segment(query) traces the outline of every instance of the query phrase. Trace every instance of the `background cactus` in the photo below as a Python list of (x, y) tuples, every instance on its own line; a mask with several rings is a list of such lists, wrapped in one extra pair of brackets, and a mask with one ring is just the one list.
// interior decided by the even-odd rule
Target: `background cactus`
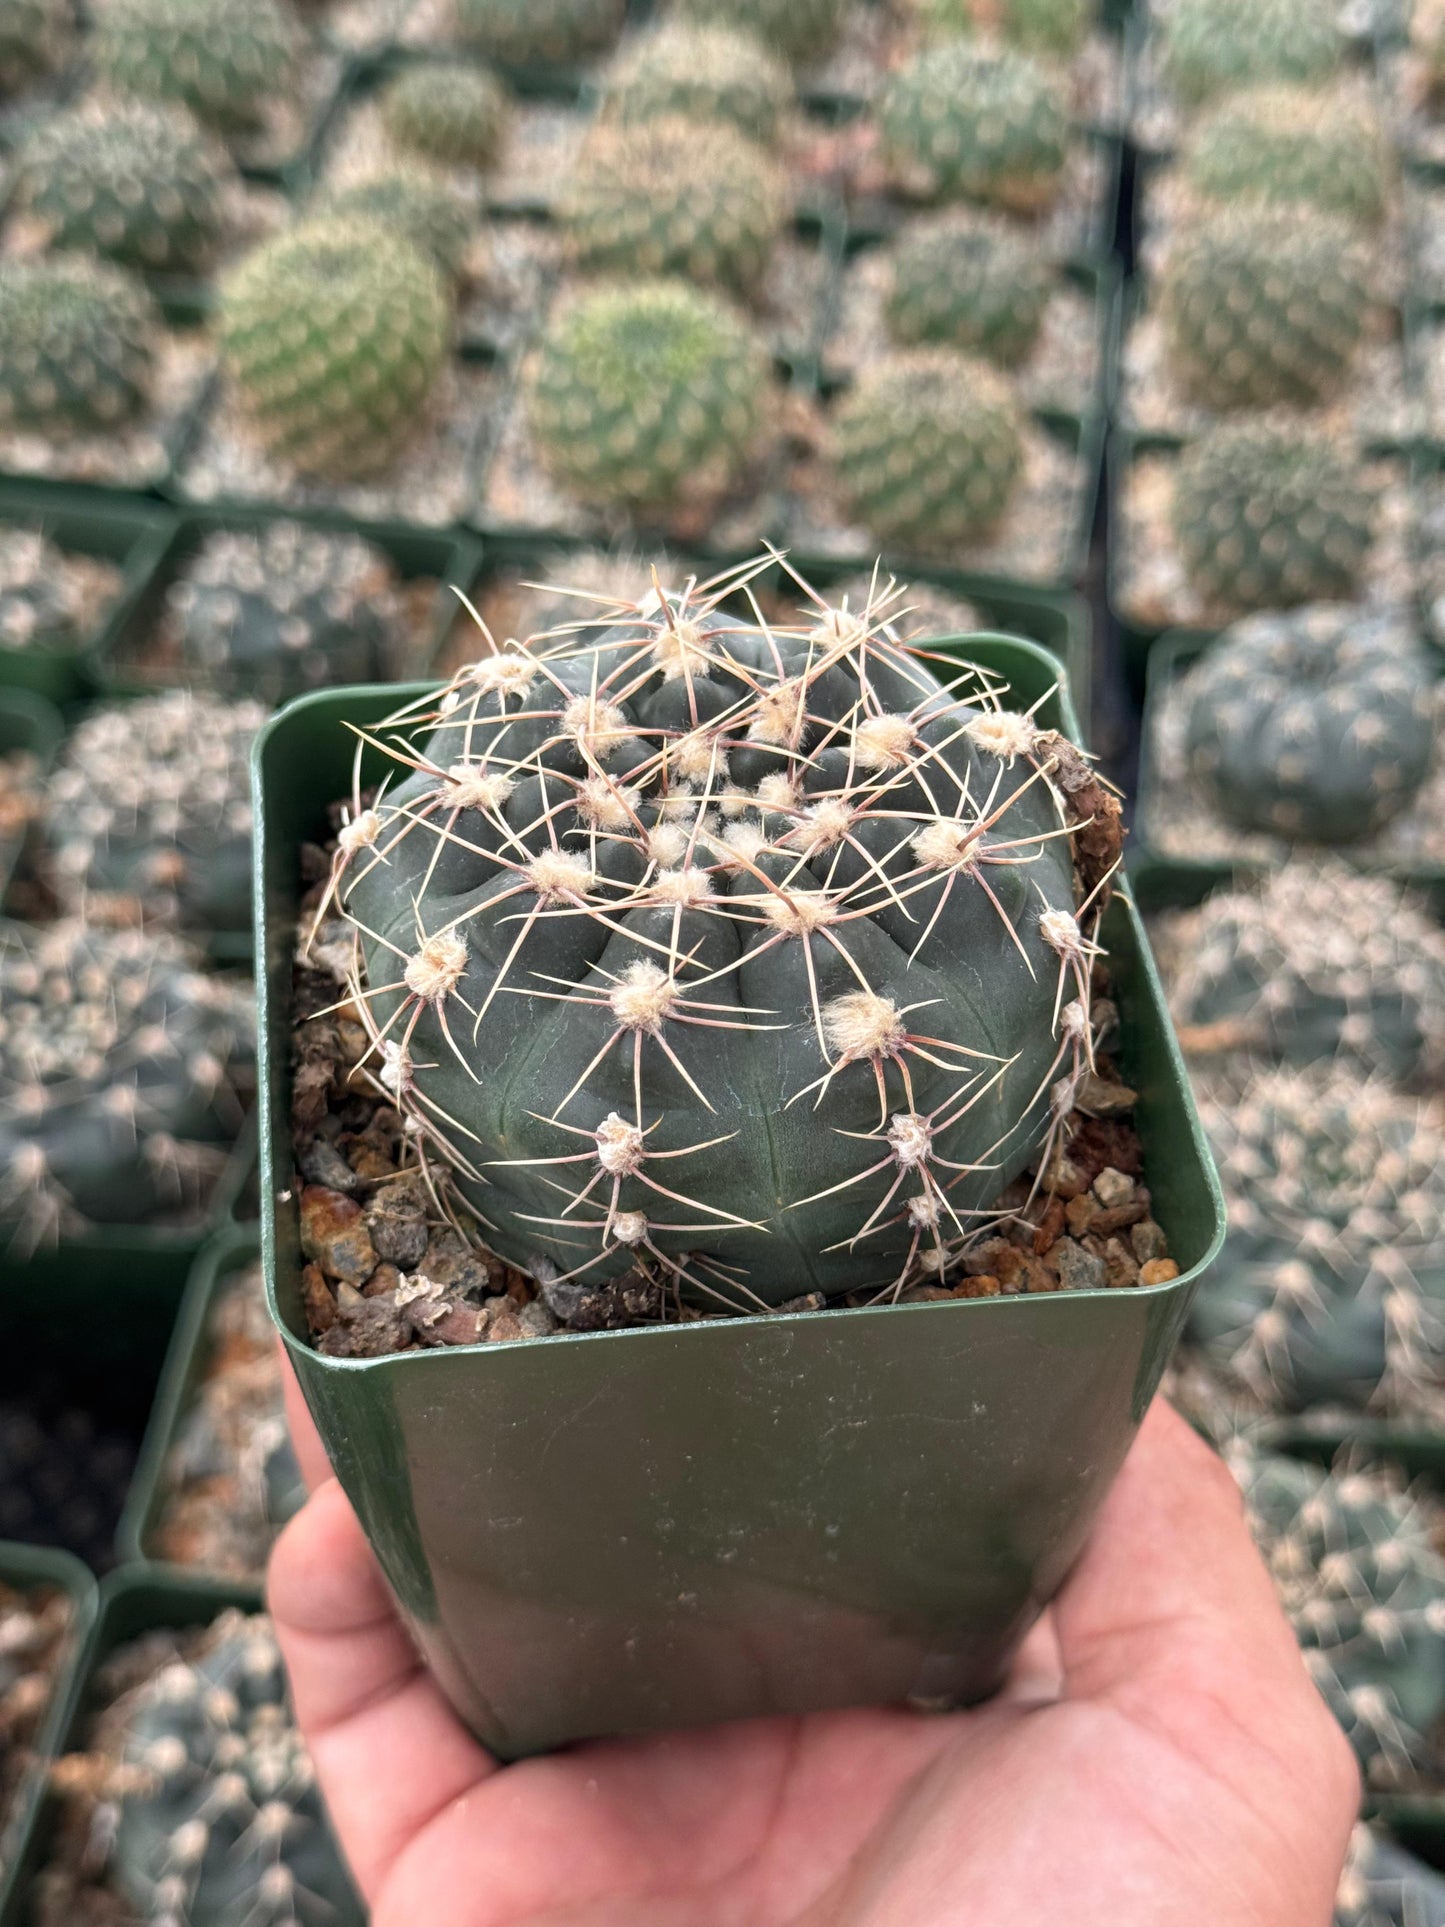
[(1094, 14), (1088, 0), (913, 0), (913, 12), (922, 31), (929, 36), (949, 36), (973, 33), (994, 36), (1034, 54), (1066, 58), (1078, 52), (1090, 30)]
[(59, 68), (71, 45), (76, 23), (69, 0), (0, 0), (0, 99), (18, 93)]
[(594, 130), (583, 149), (561, 210), (574, 258), (584, 270), (628, 274), (680, 274), (699, 283), (746, 295), (758, 292), (784, 220), (784, 180), (763, 151), (730, 126), (672, 117), (645, 124), (603, 125)]
[(1343, 57), (1343, 42), (1337, 9), (1330, 0), (1173, 0), (1156, 21), (1163, 70), (1181, 101), (1192, 106), (1249, 85), (1275, 81), (1294, 83), (1316, 82), (1335, 74)]
[(404, 67), (385, 88), (381, 97), (381, 113), (388, 137), (398, 152), (447, 166), (486, 169), (496, 162), (506, 130), (510, 111), (507, 97), (496, 77), (483, 68), (438, 60), (420, 62)]
[(692, 122), (724, 122), (763, 145), (775, 143), (795, 97), (791, 73), (782, 59), (752, 36), (727, 24), (666, 19), (623, 46), (603, 75), (604, 113), (622, 123), (649, 123), (668, 116), (681, 116)]
[(66, 569), (63, 554), (38, 531), (13, 527), (0, 527), (0, 647), (11, 649), (35, 648), (69, 650), (80, 646), (85, 606)]
[(1276, 404), (1309, 407), (1330, 399), (1347, 381), (1372, 313), (1377, 265), (1346, 219), (1296, 207), (1229, 206), (1188, 225), (1174, 237), (1160, 282), (1159, 304), (1172, 376), (1187, 397), (1212, 409), (1263, 408)]
[(1348, 598), (1357, 587), (1372, 544), (1375, 516), (1375, 496), (1349, 452), (1326, 434), (1306, 426), (1267, 419), (1222, 423), (1189, 447), (1178, 461), (1172, 510), (1173, 530), (1188, 579), (1207, 605), (1227, 614)]
[(879, 120), (885, 155), (904, 189), (932, 200), (974, 200), (1017, 212), (1034, 213), (1051, 205), (1057, 193), (1068, 152), (1069, 112), (1060, 84), (1046, 68), (1028, 55), (959, 39), (923, 49), (891, 77), (880, 101)]
[(680, 11), (690, 19), (732, 26), (779, 50), (792, 63), (806, 63), (821, 60), (834, 50), (842, 30), (845, 0), (680, 0)]
[(439, 270), (414, 246), (372, 220), (355, 217), (349, 222), (324, 217), (300, 223), (263, 245), (226, 278), (222, 291), (219, 350), (241, 413), (269, 455), (301, 472), (352, 478), (384, 470), (425, 426), (429, 403), (447, 364), (453, 329), (452, 303)]
[(33, 429), (45, 432), (112, 432), (123, 427), (146, 406), (152, 377), (154, 345), (162, 327), (161, 316), (142, 284), (121, 268), (77, 255), (0, 260), (0, 429)]
[(974, 544), (988, 537), (1006, 514), (1023, 470), (1024, 417), (1006, 377), (950, 349), (923, 348), (897, 353), (867, 369), (834, 410), (831, 437), (831, 468), (845, 509), (878, 540), (926, 551)]
[(181, 101), (206, 123), (226, 132), (245, 132), (259, 126), (273, 103), (294, 98), (303, 40), (298, 21), (285, 0), (163, 0), (105, 0), (88, 43), (97, 76), (119, 92), (155, 100)]
[(324, 195), (309, 210), (319, 218), (349, 223), (354, 217), (376, 221), (426, 254), (449, 280), (478, 275), (481, 265), (478, 259), (477, 212), (463, 193), (446, 180), (434, 177), (420, 168), (399, 165), (385, 172)]
[(244, 1115), (236, 1084), (246, 1082), (254, 1049), (254, 1020), (241, 989), (201, 972), (191, 951), (169, 935), (92, 928), (71, 919), (39, 927), (6, 925), (0, 933), (0, 1217), (15, 1227), (13, 1243), (24, 1249), (85, 1228), (87, 1223), (142, 1223), (197, 1207), (236, 1135)]
[(626, 0), (455, 0), (456, 29), (462, 42), (485, 57), (513, 65), (573, 64), (608, 48), (621, 30)]
[(1245, 618), (1227, 631), (1188, 672), (1185, 684), (1187, 765), (1221, 815), (1239, 827), (1325, 844), (1346, 843), (1377, 832), (1413, 800), (1430, 767), (1434, 748), (1434, 667), (1408, 623), (1388, 611), (1331, 604)]
[(665, 281), (603, 288), (570, 301), (553, 316), (529, 374), (526, 395), (529, 418), (543, 459), (561, 483), (586, 502), (655, 511), (715, 503), (737, 487), (760, 446), (772, 389), (770, 361), (762, 343), (728, 305), (684, 283)]
[(1341, 89), (1273, 86), (1248, 89), (1219, 103), (1201, 118), (1191, 134), (1183, 158), (1184, 179), (1200, 196), (1235, 205), (1246, 203), (1313, 207), (1371, 228), (1385, 215), (1391, 184), (1390, 154), (1377, 113), (1368, 101)]
[(1363, 1825), (1356, 1827), (1349, 1858), (1338, 1889), (1333, 1927), (1445, 1927), (1445, 1878), (1385, 1835)]
[(1437, 107), (1445, 95), (1445, 4), (1440, 0), (1415, 0), (1409, 12), (1411, 50), (1416, 63), (1421, 95), (1428, 106)]
[(886, 302), (887, 325), (893, 338), (904, 345), (939, 343), (974, 353), (1003, 367), (1016, 367), (1034, 348), (1053, 286), (1053, 268), (1035, 238), (1015, 225), (981, 210), (957, 209), (907, 223), (891, 252), (891, 281)]

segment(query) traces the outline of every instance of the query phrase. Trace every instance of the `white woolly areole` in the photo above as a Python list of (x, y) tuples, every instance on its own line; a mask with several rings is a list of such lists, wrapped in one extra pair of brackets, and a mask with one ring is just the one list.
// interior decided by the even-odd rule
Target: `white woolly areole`
[(1062, 957), (1069, 959), (1080, 957), (1086, 953), (1081, 930), (1074, 916), (1064, 910), (1048, 909), (1040, 917), (1039, 928), (1042, 939)]
[(408, 1050), (397, 1042), (388, 1039), (382, 1041), (381, 1052), (382, 1063), (377, 1076), (384, 1088), (396, 1095), (400, 1095), (412, 1083), (413, 1061)]
[[(756, 799), (758, 805), (764, 809), (777, 813), (789, 812), (797, 807), (797, 792), (791, 778), (784, 773), (776, 772), (762, 778), (757, 786)], [(725, 812), (727, 800), (725, 796), (724, 801)]]
[(706, 871), (694, 866), (662, 870), (648, 886), (648, 894), (651, 901), (688, 906), (697, 906), (709, 901), (714, 895), (711, 880)]
[(474, 809), (493, 814), (503, 807), (515, 790), (515, 783), (510, 777), (481, 765), (459, 762), (449, 768), (440, 789), (442, 799), (448, 807), (458, 809)]
[(909, 1221), (915, 1228), (932, 1228), (937, 1225), (939, 1216), (936, 1202), (931, 1193), (926, 1192), (909, 1197), (907, 1205)]
[(575, 897), (586, 893), (595, 880), (595, 874), (587, 860), (580, 854), (548, 849), (538, 854), (526, 867), (527, 878), (533, 890), (546, 901), (566, 896)]
[(651, 861), (662, 869), (671, 869), (679, 865), (689, 846), (689, 834), (679, 824), (663, 821), (654, 826), (648, 834), (646, 842), (647, 853)]
[(581, 695), (571, 699), (562, 711), (561, 726), (565, 733), (575, 738), (579, 744), (604, 758), (614, 746), (632, 733), (623, 710), (606, 699), (590, 695)]
[(769, 839), (757, 821), (741, 821), (728, 824), (720, 840), (712, 842), (710, 846), (727, 868), (735, 872), (755, 864), (761, 853), (771, 847)]
[(381, 834), (383, 827), (383, 818), (375, 809), (367, 809), (362, 811), (351, 821), (343, 825), (338, 834), (338, 846), (343, 855), (350, 856), (362, 849), (374, 846)]
[(916, 739), (916, 731), (908, 717), (895, 714), (866, 716), (856, 725), (853, 738), (856, 761), (866, 769), (896, 769), (910, 761)]
[(640, 791), (635, 787), (618, 785), (603, 775), (594, 775), (581, 782), (576, 794), (575, 802), (578, 813), (583, 819), (602, 829), (621, 830), (634, 826), (641, 797)]
[(914, 1168), (924, 1163), (931, 1154), (933, 1141), (932, 1131), (926, 1119), (915, 1113), (904, 1113), (893, 1116), (888, 1134), (888, 1141), (896, 1161), (904, 1169)]
[(1078, 1042), (1086, 1042), (1090, 1035), (1090, 1025), (1089, 1014), (1080, 1000), (1074, 999), (1064, 1006), (1060, 1016), (1060, 1027), (1064, 1036)]
[(667, 757), (669, 769), (682, 780), (696, 782), (725, 777), (728, 766), (728, 759), (717, 733), (698, 728), (680, 736), (668, 746)]
[(804, 679), (796, 677), (781, 681), (762, 691), (757, 697), (747, 734), (750, 741), (781, 747), (793, 745), (801, 735), (806, 718), (807, 683)]
[(982, 845), (981, 835), (972, 827), (951, 819), (941, 819), (928, 824), (910, 840), (910, 846), (920, 867), (929, 870), (965, 869), (977, 861)]
[(614, 1213), (610, 1224), (611, 1234), (617, 1242), (630, 1246), (635, 1246), (647, 1240), (649, 1228), (645, 1214), (635, 1211)]
[(665, 681), (676, 681), (686, 676), (690, 679), (706, 679), (712, 667), (712, 659), (708, 651), (705, 638), (698, 625), (686, 618), (674, 616), (671, 620), (662, 619), (652, 647), (653, 661), (662, 672)]
[(594, 1133), (599, 1164), (608, 1175), (618, 1178), (632, 1175), (642, 1163), (645, 1150), (643, 1133), (638, 1127), (628, 1122), (614, 1111), (603, 1120)]
[(776, 927), (788, 935), (799, 936), (807, 934), (833, 922), (838, 914), (836, 902), (825, 893), (810, 891), (772, 895), (767, 901), (765, 914)]
[(417, 954), (408, 960), (404, 972), (405, 985), (416, 997), (429, 1002), (440, 1002), (450, 995), (466, 971), (469, 955), (465, 941), (456, 931), (446, 930), (426, 939)]
[(724, 816), (730, 818), (736, 817), (752, 808), (756, 799), (746, 791), (733, 785), (724, 790), (720, 802), (720, 806)]
[(1005, 710), (990, 711), (972, 720), (964, 726), (964, 732), (978, 749), (1007, 761), (1031, 752), (1040, 733), (1031, 716)]
[(863, 617), (845, 607), (827, 609), (821, 613), (812, 632), (812, 637), (830, 651), (839, 647), (855, 647), (868, 642), (870, 638), (870, 627)]
[(810, 854), (834, 847), (846, 837), (854, 819), (855, 812), (840, 798), (828, 798), (805, 811), (802, 821), (788, 834), (786, 840), (790, 846), (797, 847)]
[(906, 1026), (898, 1007), (890, 998), (862, 989), (839, 996), (824, 1007), (822, 1014), (825, 1037), (831, 1049), (847, 1059), (896, 1057), (901, 1053), (907, 1038)]
[(608, 1003), (614, 1016), (623, 1028), (658, 1033), (680, 1000), (680, 993), (674, 980), (655, 963), (645, 958), (628, 965), (608, 994)]
[(509, 650), (479, 660), (463, 671), (460, 679), (469, 682), (487, 694), (498, 694), (505, 698), (519, 698), (527, 693), (536, 678), (537, 666), (531, 658), (521, 653)]

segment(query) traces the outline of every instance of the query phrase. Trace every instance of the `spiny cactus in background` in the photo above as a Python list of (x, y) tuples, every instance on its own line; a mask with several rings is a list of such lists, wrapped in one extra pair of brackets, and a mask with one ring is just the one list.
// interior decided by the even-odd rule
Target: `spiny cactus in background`
[(82, 640), (85, 604), (65, 566), (63, 554), (38, 531), (0, 525), (0, 649), (75, 649)]
[(1200, 196), (1236, 206), (1247, 203), (1313, 207), (1371, 228), (1385, 215), (1391, 187), (1391, 157), (1378, 114), (1370, 101), (1346, 90), (1280, 86), (1252, 88), (1226, 99), (1201, 116), (1188, 141), (1183, 158), (1183, 178)]
[(70, 0), (0, 0), (0, 99), (20, 92), (60, 68), (72, 43), (76, 24)]
[(403, 781), (350, 825), (332, 885), (358, 930), (366, 977), (353, 990), (373, 1037), (373, 1069), (488, 1225), (488, 1244), (525, 1269), (548, 1259), (570, 1280), (622, 1275), (640, 1260), (701, 1298), (739, 1306), (900, 1284), (922, 1251), (937, 1266), (1066, 1116), (1092, 1057), (1091, 972), (1108, 862), (1073, 863), (1068, 773), (1086, 773), (1081, 755), (968, 670), (949, 692), (920, 660), (874, 633), (870, 612), (766, 631), (716, 613), (730, 584), (694, 601), (653, 596), (604, 638), (543, 637), (465, 667), (433, 704), (408, 711), (418, 745), (398, 754)]
[(1410, 43), (1419, 78), (1420, 91), (1426, 104), (1436, 109), (1445, 98), (1445, 0), (1415, 0), (1410, 9)]
[(1338, 1888), (1333, 1927), (1445, 1927), (1445, 1877), (1383, 1834), (1362, 1825), (1355, 1828), (1349, 1858)]
[(250, 744), (267, 713), (258, 701), (228, 703), (178, 690), (92, 710), (73, 730), (48, 784), (45, 827), (51, 880), (64, 906), (97, 921), (240, 930), (248, 927), (252, 826), (248, 775)]
[(1434, 1083), (1445, 1069), (1445, 934), (1406, 893), (1386, 878), (1361, 875), (1332, 860), (1295, 858), (1254, 887), (1215, 891), (1198, 909), (1159, 920), (1159, 943), (1169, 982), (1171, 1005), (1187, 1051), (1194, 1058), (1250, 1049), (1290, 1065), (1305, 1066), (1340, 1056), (1401, 1082)]
[(201, 268), (215, 252), (224, 228), (227, 192), (238, 179), (227, 156), (183, 107), (133, 100), (93, 100), (43, 123), (25, 144), (17, 161), (20, 204), (53, 248), (86, 250), (141, 270), (184, 272)]
[(1343, 37), (1334, 0), (1173, 0), (1154, 23), (1163, 71), (1181, 102), (1192, 106), (1251, 85), (1277, 81), (1298, 84), (1322, 81), (1337, 72), (1343, 58)]
[(454, 0), (457, 34), (462, 43), (488, 58), (512, 65), (570, 65), (606, 50), (618, 36), (624, 17), (625, 0)]
[(107, 1841), (110, 1880), (144, 1919), (187, 1927), (289, 1927), (311, 1918), (335, 1927), (362, 1927), (366, 1917), (330, 1828), (311, 1765), (289, 1705), (284, 1669), (270, 1620), (232, 1610), (221, 1614), (189, 1657), (178, 1656), (132, 1690), (116, 1707), (119, 1755), (110, 1796), (113, 1828), (96, 1828)]
[(259, 125), (274, 102), (292, 100), (304, 42), (298, 22), (286, 0), (140, 0), (105, 0), (88, 43), (97, 76), (117, 91), (145, 98), (183, 102), (203, 121), (225, 132), (245, 132)]
[(1048, 69), (1028, 55), (958, 39), (923, 49), (890, 78), (880, 102), (879, 119), (884, 151), (901, 187), (926, 199), (979, 201), (1016, 212), (1035, 213), (1053, 204), (1068, 154), (1069, 116), (1062, 88)]
[(793, 78), (785, 62), (752, 36), (729, 25), (667, 19), (631, 40), (610, 62), (602, 78), (604, 114), (623, 123), (648, 123), (667, 116), (681, 116), (693, 123), (723, 121), (762, 145), (775, 143), (794, 100)]
[(325, 194), (308, 210), (318, 218), (349, 223), (354, 217), (375, 220), (425, 253), (451, 282), (467, 274), (481, 279), (483, 271), (477, 239), (478, 213), (459, 188), (420, 169), (399, 165), (386, 172)]
[(346, 480), (383, 471), (425, 427), (431, 398), (448, 362), (454, 323), (450, 293), (438, 269), (414, 245), (369, 218), (303, 220), (257, 249), (223, 283), (219, 332), (221, 359), (245, 421), (270, 456), (300, 472), (337, 476)]
[(713, 296), (679, 281), (660, 281), (606, 287), (571, 300), (553, 315), (528, 376), (526, 397), (529, 419), (544, 462), (565, 487), (589, 503), (656, 511), (716, 504), (738, 486), (761, 445), (773, 391), (769, 358), (763, 343), (731, 308)]
[(1327, 434), (1291, 421), (1263, 419), (1221, 423), (1193, 443), (1178, 460), (1172, 509), (1173, 529), (1188, 580), (1207, 605), (1225, 615), (1350, 597), (1358, 586), (1372, 544), (1376, 505), (1374, 493), (1351, 454)]
[(397, 151), (446, 166), (486, 169), (496, 162), (511, 114), (507, 96), (496, 77), (483, 68), (438, 60), (417, 63), (403, 68), (385, 88), (381, 98), (381, 114), (388, 138)]
[(0, 1218), (14, 1227), (13, 1243), (24, 1250), (83, 1229), (89, 1223), (142, 1223), (198, 1208), (244, 1119), (238, 1084), (246, 1084), (254, 1052), (254, 1020), (240, 987), (202, 973), (191, 950), (169, 934), (93, 928), (75, 920), (34, 927), (11, 924), (0, 931)]
[(1095, 14), (1089, 0), (913, 0), (913, 11), (919, 27), (928, 36), (939, 37), (976, 34), (990, 35), (1035, 54), (1065, 58), (1077, 53), (1088, 34)]
[(0, 261), (0, 430), (29, 429), (45, 432), (111, 432), (122, 428), (145, 407), (149, 395), (155, 343), (163, 326), (160, 314), (143, 285), (124, 269), (76, 254)]
[(777, 50), (792, 63), (816, 62), (833, 52), (842, 31), (844, 0), (680, 0), (679, 10), (690, 19), (708, 23), (721, 23), (745, 32)]
[(1445, 1708), (1445, 1563), (1433, 1545), (1430, 1513), (1378, 1468), (1345, 1467), (1330, 1471), (1281, 1455), (1235, 1450), (1229, 1462), (1242, 1491), (1250, 1528), (1266, 1561), (1313, 1678), (1351, 1741), (1368, 1781), (1383, 1785), (1411, 1769), (1426, 1769), (1438, 1755), (1433, 1735)]
[(585, 270), (626, 274), (681, 274), (694, 281), (747, 296), (759, 290), (786, 214), (783, 177), (761, 148), (724, 123), (697, 123), (676, 115), (647, 124), (599, 125), (585, 143), (561, 208), (574, 260)]
[(1434, 666), (1409, 623), (1390, 611), (1331, 604), (1245, 618), (1224, 633), (1189, 672), (1184, 684), (1188, 767), (1221, 815), (1240, 827), (1326, 844), (1347, 843), (1376, 832), (1410, 804), (1429, 770), (1434, 750)]
[(1054, 283), (1052, 266), (1034, 237), (1004, 219), (981, 210), (957, 209), (907, 223), (891, 252), (891, 282), (886, 301), (887, 324), (892, 338), (905, 345), (940, 343), (971, 352), (1006, 368), (1016, 367), (1034, 348)]
[(218, 531), (209, 536), (167, 590), (166, 605), (188, 676), (204, 687), (229, 695), (247, 695), (275, 707), (306, 691), (330, 685), (378, 681), (391, 673), (398, 639), (397, 582), (387, 555), (356, 535), (330, 533), (289, 521), (276, 521), (255, 532)]
[(932, 552), (985, 541), (1007, 513), (1023, 470), (1024, 417), (1006, 376), (948, 348), (922, 348), (894, 354), (867, 368), (833, 413), (830, 443), (831, 470), (846, 511), (880, 541)]

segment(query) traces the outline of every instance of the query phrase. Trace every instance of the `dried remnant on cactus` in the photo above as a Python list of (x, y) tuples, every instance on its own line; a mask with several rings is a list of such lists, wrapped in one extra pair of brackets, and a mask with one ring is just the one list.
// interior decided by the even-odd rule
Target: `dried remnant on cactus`
[(972, 200), (1018, 212), (1035, 213), (1050, 206), (1058, 193), (1068, 153), (1069, 122), (1066, 101), (1057, 79), (1046, 66), (1023, 53), (960, 39), (923, 49), (891, 77), (880, 101), (879, 118), (884, 150), (902, 188), (932, 200)]
[(162, 326), (160, 314), (142, 284), (123, 268), (75, 254), (0, 261), (0, 430), (26, 429), (52, 433), (106, 433), (124, 428), (146, 406), (152, 381), (155, 343)]
[(747, 32), (726, 24), (664, 18), (658, 25), (634, 37), (609, 64), (601, 79), (604, 115), (624, 123), (645, 123), (680, 115), (694, 124), (724, 122), (764, 146), (776, 142), (794, 99), (793, 79), (785, 61)]

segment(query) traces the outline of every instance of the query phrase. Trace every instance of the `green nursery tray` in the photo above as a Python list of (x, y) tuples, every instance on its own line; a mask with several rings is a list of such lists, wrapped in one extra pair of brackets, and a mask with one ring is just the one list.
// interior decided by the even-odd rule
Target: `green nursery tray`
[[(50, 702), (26, 689), (5, 687), (0, 683), (0, 758), (15, 752), (27, 752), (35, 761), (37, 775), (43, 782), (64, 735), (64, 724), (59, 712)], [(9, 838), (0, 835), (0, 906), (8, 891), (25, 842), (24, 832), (20, 836)]]

